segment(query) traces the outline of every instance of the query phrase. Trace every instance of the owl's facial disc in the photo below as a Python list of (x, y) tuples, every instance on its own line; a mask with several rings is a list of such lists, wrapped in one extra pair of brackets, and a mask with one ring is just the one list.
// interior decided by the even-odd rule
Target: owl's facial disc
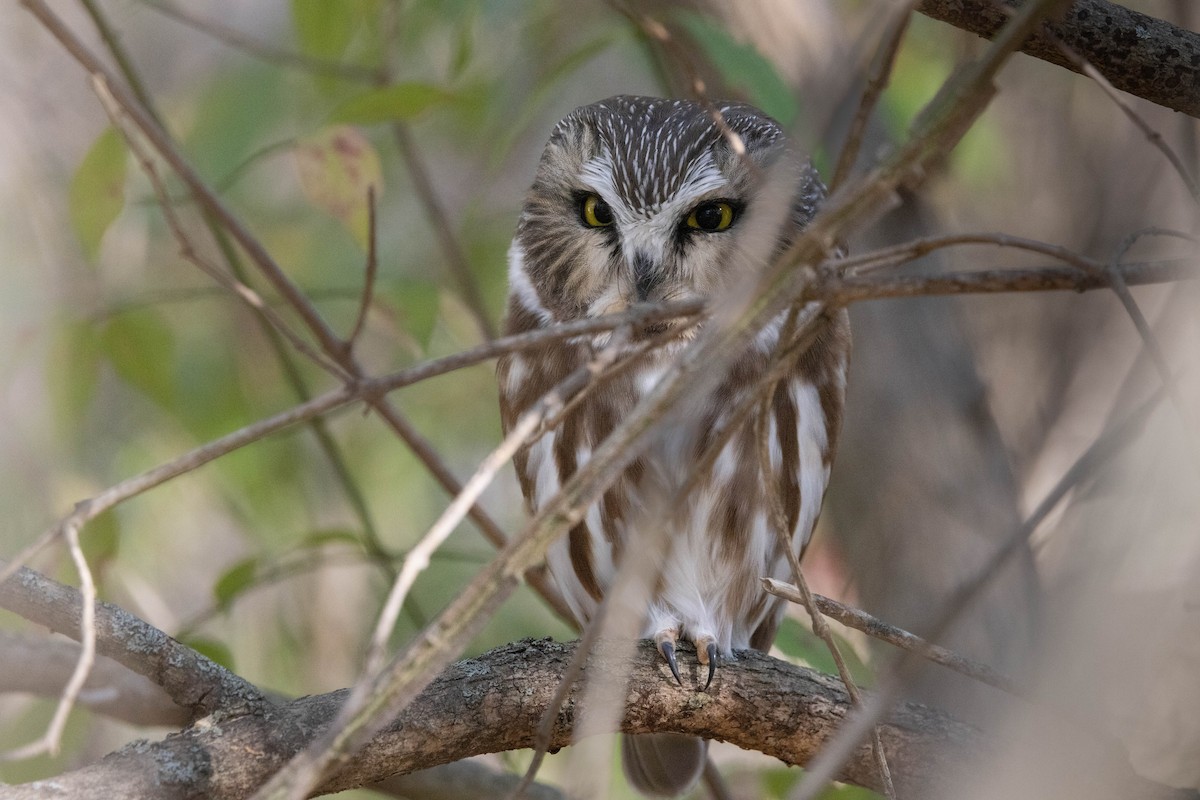
[[(635, 303), (712, 298), (742, 273), (745, 260), (740, 254), (743, 223), (759, 216), (751, 206), (761, 195), (761, 168), (773, 161), (783, 145), (782, 132), (774, 121), (749, 107), (730, 103), (719, 108), (727, 126), (722, 133), (709, 110), (694, 102), (618, 96), (577, 110), (560, 122), (546, 148), (513, 245), (520, 258), (512, 263), (524, 273), (518, 285), (531, 287), (525, 306), (544, 318), (567, 320), (618, 312)], [(732, 146), (728, 131), (736, 132), (740, 147)]]
[(588, 189), (581, 194), (579, 218), (605, 261), (595, 294), (587, 299), (588, 316), (619, 312), (631, 304), (709, 296), (719, 271), (714, 261), (730, 243), (725, 240), (745, 204), (732, 195), (733, 189), (710, 151), (699, 151), (685, 166), (674, 185), (664, 187), (662, 179), (639, 182), (635, 190), (623, 177), (644, 175), (646, 169), (625, 162), (629, 158), (606, 147), (582, 165), (579, 176)]

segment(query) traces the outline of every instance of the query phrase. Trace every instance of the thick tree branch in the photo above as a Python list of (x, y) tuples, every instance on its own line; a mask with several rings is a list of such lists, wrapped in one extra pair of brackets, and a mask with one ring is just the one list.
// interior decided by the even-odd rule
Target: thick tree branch
[[(584, 674), (630, 673), (629, 706), (620, 726), (627, 732), (671, 731), (696, 734), (762, 750), (789, 763), (804, 764), (849, 711), (849, 700), (837, 681), (754, 652), (744, 652), (721, 670), (708, 693), (696, 692), (697, 673), (681, 688), (671, 679), (652, 643), (643, 642), (630, 661), (593, 654)], [(386, 777), (479, 754), (532, 746), (536, 726), (575, 650), (575, 644), (525, 640), (452, 665), (344, 769), (320, 788), (326, 792), (374, 783)], [(53, 785), (34, 783), (8, 790), (6, 800), (48, 797), (119, 796), (132, 799), (202, 797), (217, 799), (246, 797), (332, 720), (346, 695), (346, 690), (298, 700), (213, 726), (198, 726), (155, 744), (138, 743), (113, 754), (97, 764), (54, 778)], [(902, 706), (880, 731), (898, 784), (911, 790), (954, 775), (983, 740), (981, 733), (936, 711), (917, 705)], [(586, 679), (570, 693), (554, 728), (552, 747), (567, 746), (586, 688)], [(845, 767), (844, 779), (871, 786), (876, 774), (869, 748), (862, 748)], [(695, 666), (694, 653), (681, 653), (681, 660)]]
[[(723, 666), (707, 694), (694, 689), (700, 679), (694, 653), (681, 652), (681, 660), (692, 667), (683, 688), (675, 684), (651, 642), (642, 642), (630, 660), (603, 655), (625, 649), (601, 647), (589, 660), (585, 674), (630, 674), (629, 705), (620, 724), (625, 732), (670, 731), (704, 736), (763, 751), (790, 764), (805, 764), (850, 712), (848, 697), (835, 679), (750, 651), (738, 652), (736, 660)], [(323, 793), (376, 783), (388, 777), (479, 754), (532, 746), (536, 725), (574, 653), (577, 644), (524, 640), (451, 665), (344, 769), (320, 788)], [(201, 796), (218, 800), (246, 797), (332, 720), (347, 692), (343, 690), (298, 700), (214, 725), (201, 725), (154, 744), (136, 743), (92, 765), (44, 782), (13, 787), (4, 792), (5, 800), (57, 797), (123, 797), (132, 800), (163, 800)], [(902, 704), (880, 730), (901, 796), (924, 797), (929, 783), (954, 780), (970, 767), (972, 755), (993, 744), (977, 730), (926, 706)], [(570, 693), (554, 728), (552, 747), (568, 746), (586, 688), (586, 679)], [(859, 748), (840, 776), (850, 782), (873, 786), (876, 773), (869, 747)], [(1132, 797), (1159, 796), (1161, 787), (1140, 780), (1113, 764), (1112, 780)], [(1063, 762), (1064, 771), (1078, 766)]]
[[(1200, 118), (1200, 34), (1104, 0), (1076, 0), (1061, 20), (1047, 25), (1064, 43), (1098, 69), (1116, 88), (1163, 106)], [(925, 0), (916, 7), (921, 13), (986, 38), (992, 38), (1008, 18), (998, 0)], [(1025, 53), (1076, 72), (1080, 69), (1049, 37), (1037, 33), (1020, 48)]]

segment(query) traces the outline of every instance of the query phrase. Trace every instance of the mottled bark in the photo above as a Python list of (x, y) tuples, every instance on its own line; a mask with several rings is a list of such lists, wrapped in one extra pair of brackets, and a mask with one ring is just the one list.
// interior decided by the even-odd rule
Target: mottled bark
[[(709, 693), (697, 692), (694, 654), (681, 652), (681, 661), (692, 668), (681, 689), (671, 678), (652, 644), (643, 641), (631, 657), (593, 656), (584, 675), (629, 675), (628, 706), (620, 727), (628, 732), (670, 731), (700, 735), (768, 753), (790, 764), (805, 764), (849, 712), (846, 694), (835, 680), (754, 652), (743, 652), (719, 670)], [(577, 645), (527, 639), (451, 665), (405, 712), (323, 788), (325, 792), (376, 783), (390, 775), (409, 772), (474, 755), (532, 746), (535, 727)], [(346, 693), (339, 691), (301, 699), (256, 713), (209, 724), (208, 720), (157, 743), (135, 743), (95, 764), (45, 781), (11, 788), (0, 793), (7, 800), (54, 797), (187, 798), (201, 796), (216, 799), (246, 797), (330, 722)], [(980, 732), (935, 710), (913, 704), (900, 706), (881, 731), (896, 783), (912, 796), (920, 796), (919, 787), (956, 776), (984, 741)], [(862, 747), (844, 768), (843, 779), (870, 787), (877, 783), (869, 748)], [(567, 746), (583, 692), (577, 687), (558, 716), (552, 745)], [(626, 647), (600, 648), (614, 654)]]
[[(1093, 65), (1117, 88), (1158, 104), (1200, 118), (1200, 34), (1104, 0), (1076, 0), (1061, 20), (1047, 25), (1061, 41)], [(921, 13), (990, 39), (1008, 18), (996, 0), (925, 0), (917, 7)], [(1023, 52), (1074, 71), (1079, 71), (1051, 38), (1040, 34), (1031, 38), (1022, 48)]]

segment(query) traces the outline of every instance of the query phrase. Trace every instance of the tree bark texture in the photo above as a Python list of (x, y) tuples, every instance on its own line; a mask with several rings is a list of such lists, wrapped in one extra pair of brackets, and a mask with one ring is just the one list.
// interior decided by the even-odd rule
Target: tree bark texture
[[(1104, 0), (1076, 0), (1061, 20), (1046, 24), (1050, 31), (1077, 54), (1092, 64), (1117, 88), (1163, 106), (1200, 118), (1200, 34)], [(1000, 3), (990, 0), (926, 0), (917, 7), (920, 13), (990, 39), (1008, 19)], [(1050, 37), (1038, 33), (1021, 48), (1023, 52), (1074, 71), (1079, 70)]]
[[(748, 650), (721, 666), (709, 692), (701, 692), (694, 653), (680, 651), (681, 666), (688, 663), (682, 688), (675, 683), (652, 643), (642, 641), (627, 659), (628, 645), (601, 646), (589, 661), (584, 676), (628, 676), (627, 708), (620, 727), (627, 732), (673, 731), (725, 741), (767, 753), (790, 764), (805, 764), (850, 711), (848, 698), (836, 680)], [(327, 792), (371, 784), (397, 773), (406, 773), (475, 755), (532, 746), (536, 726), (575, 651), (576, 644), (525, 639), (453, 665), (321, 790)], [(90, 766), (43, 781), (0, 790), (4, 800), (71, 797), (123, 797), (131, 800), (205, 797), (220, 800), (246, 797), (332, 720), (347, 691), (341, 690), (214, 722), (208, 718), (158, 743), (137, 742)], [(984, 740), (977, 730), (935, 710), (914, 703), (900, 706), (880, 731), (896, 782), (908, 796), (919, 796), (933, 782), (957, 777)], [(572, 727), (581, 710), (582, 684), (577, 685), (558, 715), (551, 747), (570, 745)], [(877, 782), (869, 747), (863, 746), (845, 766), (842, 779), (875, 788)]]

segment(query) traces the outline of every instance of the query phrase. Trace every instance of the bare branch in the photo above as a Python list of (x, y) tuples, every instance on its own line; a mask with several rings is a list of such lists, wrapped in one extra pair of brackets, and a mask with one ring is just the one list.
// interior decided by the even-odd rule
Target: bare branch
[[(890, 624), (857, 608), (850, 607), (819, 594), (810, 594), (813, 604), (824, 615), (846, 626), (860, 631), (872, 637), (917, 654), (933, 662), (1004, 691), (1021, 696), (1027, 696), (1013, 680), (984, 664), (972, 660)], [(808, 603), (799, 588), (770, 578), (763, 578), (763, 586), (767, 592), (807, 607)]]
[(881, 46), (877, 49), (872, 61), (866, 86), (842, 146), (830, 183), (830, 190), (834, 191), (844, 183), (854, 167), (871, 114), (887, 84), (897, 54), (915, 7), (920, 0), (909, 0), (896, 10), (883, 34)]
[[(96, 651), (157, 683), (181, 707), (190, 711), (193, 720), (218, 711), (232, 712), (258, 708), (265, 702), (261, 693), (254, 687), (219, 665), (119, 607), (102, 601), (92, 605), (95, 617)], [(58, 583), (30, 569), (22, 568), (12, 577), (0, 583), (0, 606), (36, 623), (73, 638), (79, 637), (83, 618), (83, 600), (79, 590)]]
[(64, 537), (81, 585), (80, 613), (77, 634), (81, 644), (75, 666), (61, 693), (55, 712), (44, 734), (40, 739), (5, 753), (0, 753), (0, 760), (22, 760), (41, 754), (58, 755), (68, 716), (87, 680), (95, 660), (96, 652), (95, 606), (96, 586), (79, 541), (79, 523), (64, 525)]
[(374, 83), (380, 79), (379, 70), (347, 63), (318, 58), (282, 49), (215, 21), (203, 19), (196, 15), (159, 0), (140, 0), (143, 5), (221, 42), (256, 58), (285, 67), (303, 70), (318, 75), (365, 83)]
[[(97, 713), (139, 726), (167, 726), (178, 729), (191, 721), (189, 712), (172, 701), (160, 686), (111, 659), (101, 656), (96, 662), (78, 698), (78, 705)], [(0, 693), (27, 693), (47, 697), (60, 696), (79, 659), (80, 645), (57, 637), (24, 635), (0, 630)]]
[(449, 217), (436, 192), (431, 178), (407, 125), (398, 121), (391, 126), (400, 153), (409, 172), (415, 192), (426, 212), (447, 265), (458, 287), (463, 301), (472, 316), (484, 341), (496, 338), (496, 330), (490, 319), (478, 283), (471, 270), (469, 261), (450, 222)]
[[(625, 709), (618, 725), (627, 733), (673, 732), (726, 741), (751, 749), (762, 749), (789, 764), (804, 764), (849, 713), (848, 697), (835, 680), (752, 651), (742, 651), (722, 671), (722, 681), (705, 694), (686, 690), (664, 679), (655, 645), (642, 641), (627, 657), (625, 647), (601, 648), (589, 658), (584, 675), (629, 675), (628, 695), (638, 698)], [(530, 747), (538, 722), (574, 654), (577, 645), (525, 640), (449, 666), (421, 695), (318, 791), (330, 792), (372, 784), (391, 774), (408, 772), (478, 754)], [(97, 764), (54, 778), (58, 796), (118, 796), (134, 800), (158, 800), (202, 796), (218, 800), (246, 797), (332, 720), (347, 694), (345, 690), (302, 699), (263, 712), (225, 721), (219, 726), (199, 726), (155, 744), (142, 743), (113, 754)], [(984, 744), (980, 732), (933, 709), (905, 704), (881, 730), (899, 787), (921, 797), (919, 788), (960, 773), (969, 754)], [(588, 713), (580, 704), (588, 683), (584, 681), (572, 690), (553, 730), (553, 747), (563, 747), (571, 743), (572, 723)], [(866, 747), (847, 764), (841, 779), (874, 787), (875, 766)], [(26, 800), (45, 796), (39, 783), (8, 789), (5, 800)], [(179, 770), (183, 764), (205, 764), (205, 769)]]
[[(1046, 25), (1054, 34), (1094, 66), (1117, 88), (1158, 104), (1200, 118), (1200, 35), (1106, 0), (1076, 0), (1061, 18)], [(994, 0), (923, 0), (916, 10), (926, 15), (987, 38), (994, 38), (1007, 18)], [(1080, 69), (1047, 37), (1038, 31), (1020, 47), (1023, 52), (1073, 71)]]
[(360, 306), (350, 333), (345, 339), (347, 351), (352, 349), (365, 324), (371, 306), (378, 269), (378, 252), (377, 209), (376, 190), (374, 185), (369, 185), (367, 193), (368, 221), (367, 232), (368, 249), (366, 259), (364, 283), (360, 299)]
[[(976, 270), (925, 275), (874, 275), (825, 278), (823, 291), (832, 301), (844, 304), (886, 298), (950, 295), (1053, 291), (1080, 292), (1111, 288), (1107, 271), (1096, 272), (1070, 267), (1050, 267), (1037, 269), (1012, 269)], [(1127, 285), (1144, 285), (1200, 278), (1200, 273), (1194, 261), (1171, 260), (1136, 264), (1122, 265), (1118, 268)]]

